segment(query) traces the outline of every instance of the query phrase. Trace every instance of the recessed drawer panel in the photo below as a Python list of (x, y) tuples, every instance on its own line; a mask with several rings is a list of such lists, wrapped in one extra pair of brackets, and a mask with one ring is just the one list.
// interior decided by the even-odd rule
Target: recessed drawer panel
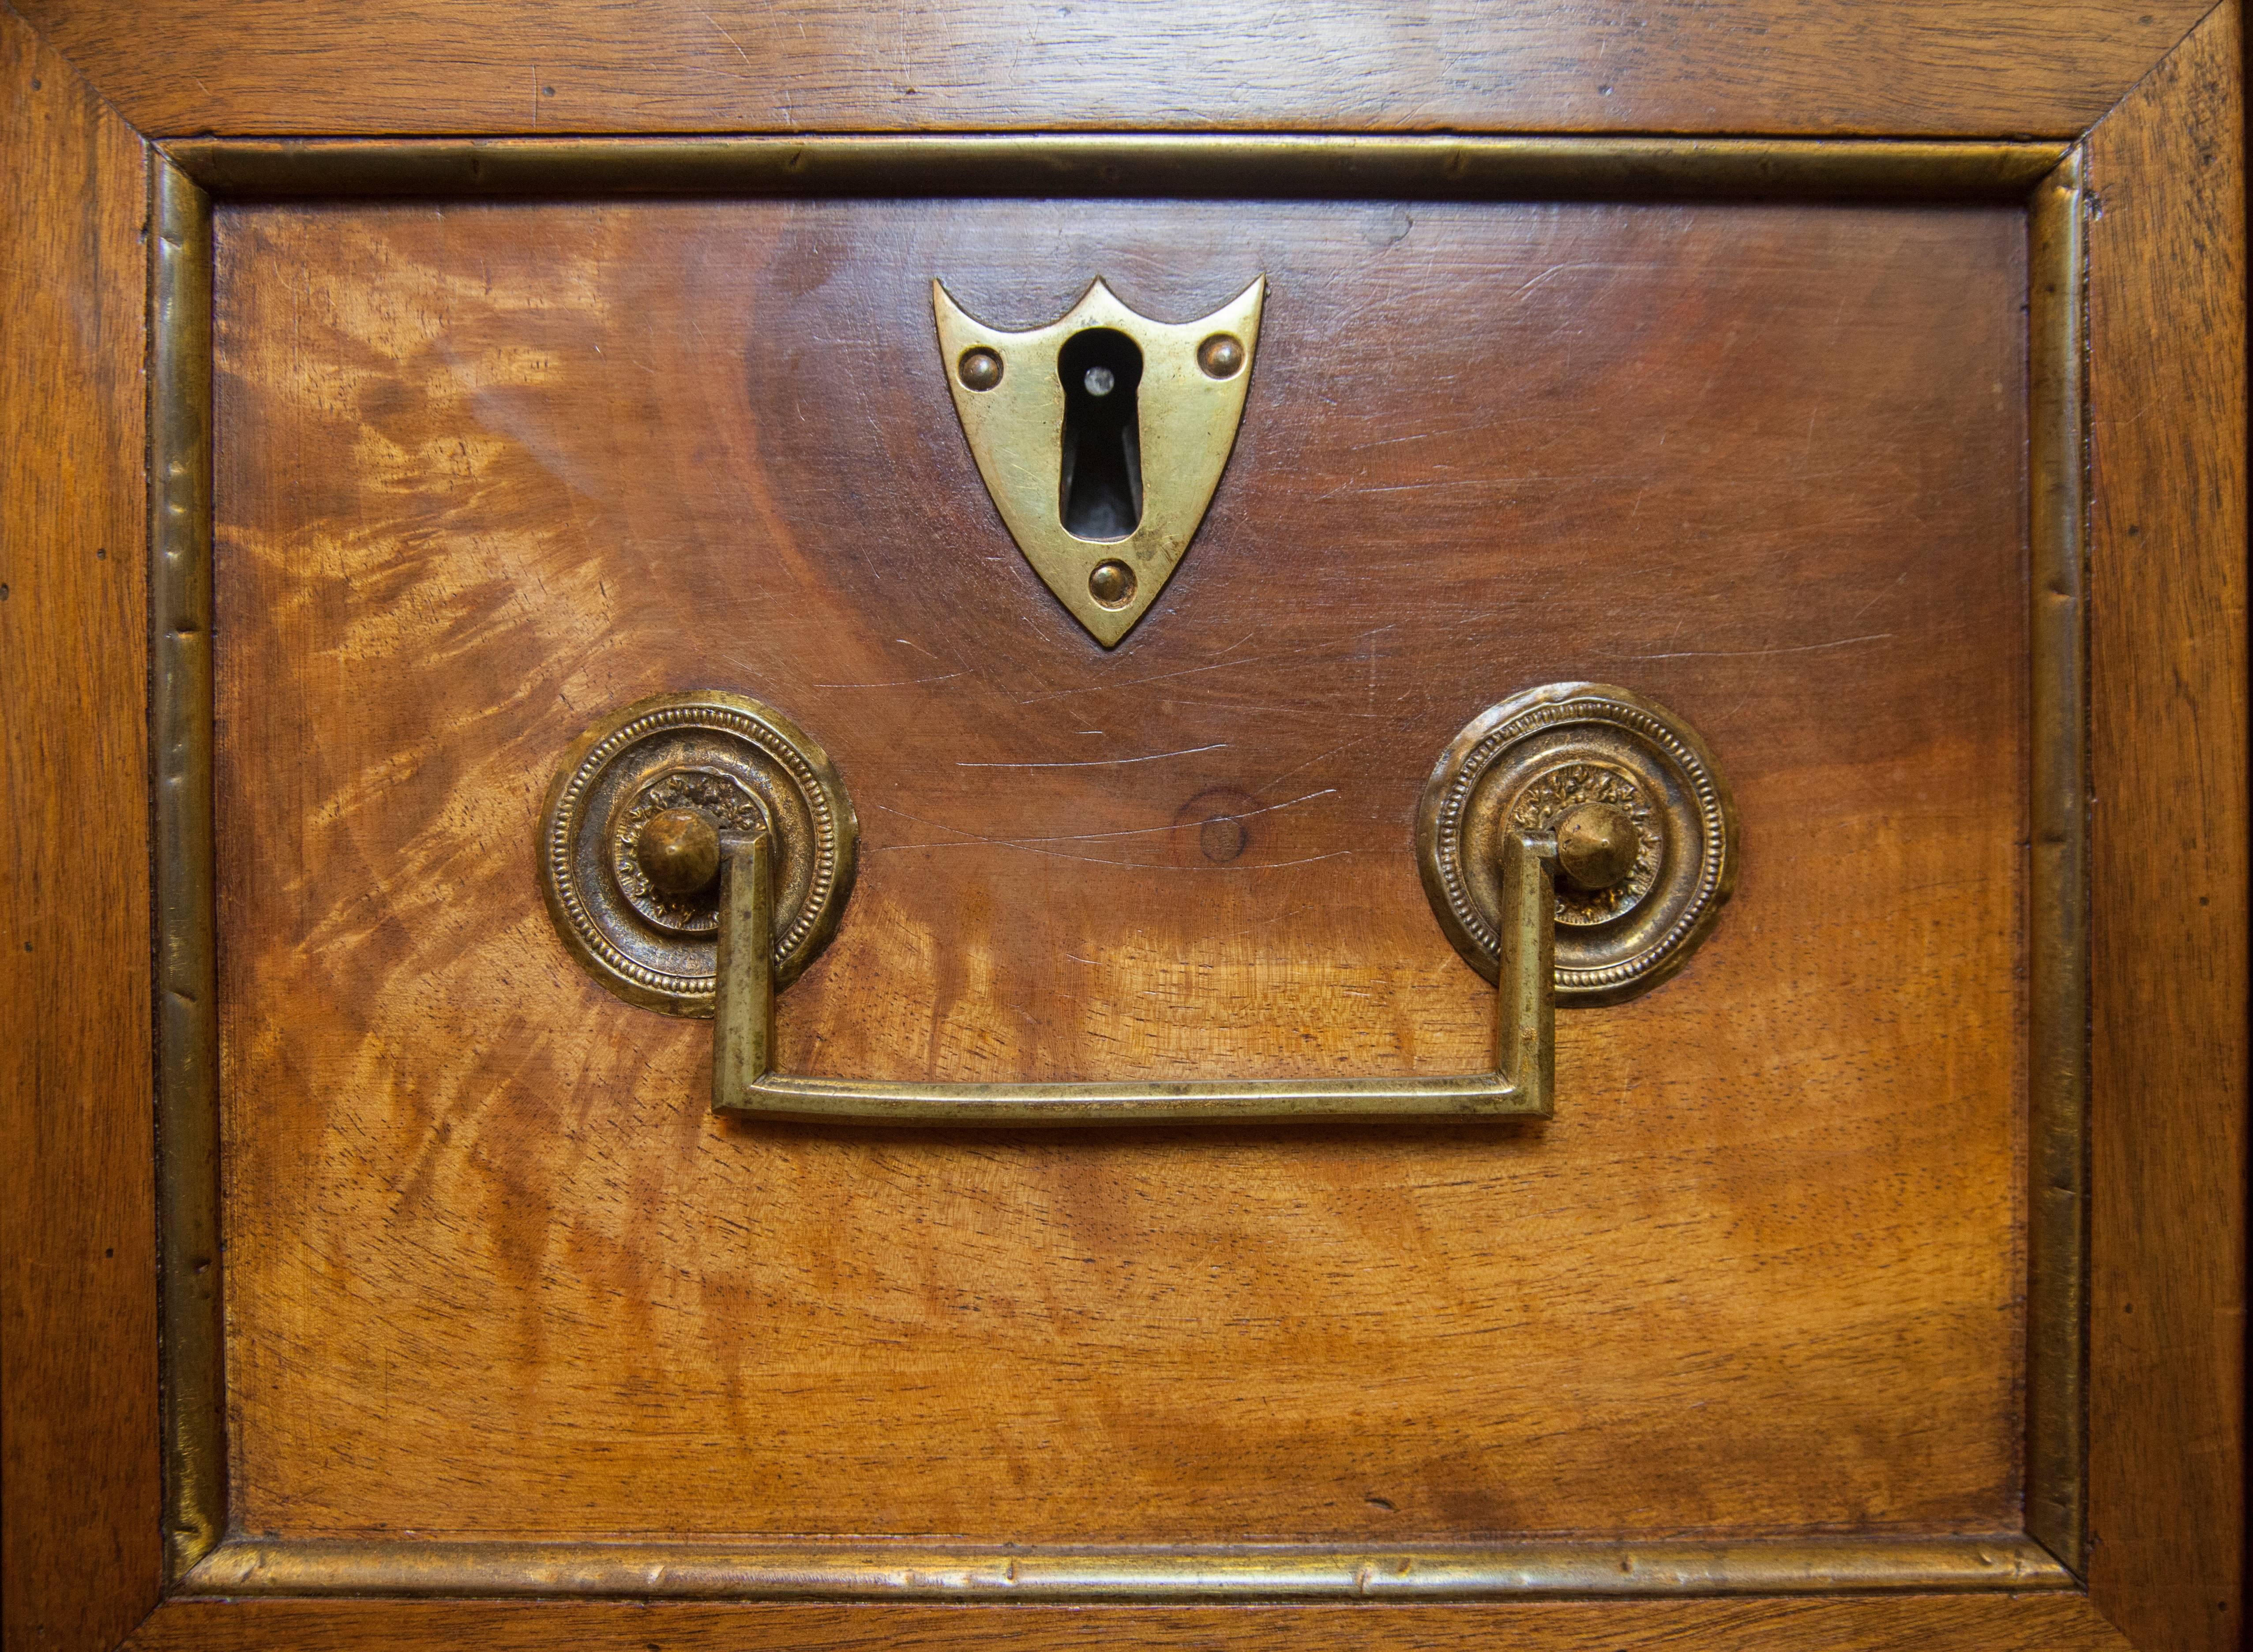
[[(216, 783), (232, 1504), (241, 1530), (293, 1537), (907, 1536), (1064, 1544), (2014, 1531), (2025, 1475), (2029, 769), (2027, 215), (2015, 206), (842, 200), (228, 205), (216, 219)], [(1559, 1012), (1553, 1119), (983, 1131), (737, 1121), (710, 1112), (710, 1028), (621, 1002), (574, 961), (544, 910), (535, 861), (544, 789), (582, 729), (646, 694), (713, 687), (777, 706), (821, 743), (858, 811), (859, 875), (830, 946), (779, 1000), (778, 1061), (799, 1074), (946, 1082), (1444, 1075), (1490, 1058), (1496, 993), (1453, 950), (1419, 883), (1415, 810), (1435, 758), (1482, 708), (1562, 680), (1625, 684), (1693, 724), (1732, 784), (1741, 830), (1736, 894), (1692, 962), (1631, 1002)], [(1052, 323), (1099, 277), (1142, 315), (1184, 323), (1267, 281), (1240, 428), (1201, 528), (1147, 614), (1106, 649), (1045, 588), (998, 514), (965, 439), (933, 324), (932, 280), (993, 328)]]

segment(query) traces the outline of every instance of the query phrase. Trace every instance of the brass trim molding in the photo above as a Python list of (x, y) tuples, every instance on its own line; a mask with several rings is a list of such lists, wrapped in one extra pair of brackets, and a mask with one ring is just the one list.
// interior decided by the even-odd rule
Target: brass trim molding
[(1251, 1601), (1298, 1599), (1430, 1600), (1511, 1598), (2055, 1590), (2074, 1587), (2074, 1579), (2041, 1546), (2018, 1534), (1923, 1538), (1834, 1537), (1708, 1541), (1544, 1541), (1387, 1547), (1255, 1544), (1175, 1547), (986, 1545), (811, 1539), (735, 1543), (500, 1542), (230, 1539), (185, 1579), (185, 1593), (233, 1597), (367, 1595), (734, 1600), (1104, 1601)]
[(171, 159), (212, 194), (234, 198), (451, 197), (646, 195), (1509, 199), (1747, 198), (2020, 201), (2067, 154), (2060, 143), (1836, 140), (1125, 133), (450, 139), (181, 139), (164, 146)]
[[(163, 1410), (168, 1553), (178, 1591), (195, 1594), (376, 1594), (973, 1600), (1412, 1599), (2073, 1588), (2086, 1546), (2088, 953), (2084, 199), (2077, 147), (2039, 143), (1186, 135), (413, 140), (186, 140), (164, 146), (152, 174), (149, 376), (151, 721)], [(1001, 1547), (804, 1538), (739, 1544), (269, 1540), (227, 1536), (213, 784), (211, 217), (213, 199), (680, 196), (1134, 196), (1414, 199), (1764, 199), (2022, 203), (2028, 213), (2031, 655), (2030, 1047), (2026, 1535), (1915, 1538), (1849, 1536), (1643, 1544), (1562, 1540), (1386, 1549), (1247, 1544), (1207, 1548)]]
[(151, 805), (154, 882), (155, 1035), (162, 1384), (167, 1565), (177, 1577), (220, 1541), (226, 1509), (216, 976), (212, 533), (212, 232), (210, 199), (183, 173), (158, 158), (151, 167), (148, 387)]
[(2088, 617), (2085, 596), (2086, 519), (2089, 501), (2086, 398), (2086, 202), (2078, 150), (2039, 185), (2029, 202), (2029, 480), (2032, 849), (2029, 870), (2029, 1092), (2026, 1529), (2077, 1574), (2085, 1567), (2086, 1522), (2089, 975)]

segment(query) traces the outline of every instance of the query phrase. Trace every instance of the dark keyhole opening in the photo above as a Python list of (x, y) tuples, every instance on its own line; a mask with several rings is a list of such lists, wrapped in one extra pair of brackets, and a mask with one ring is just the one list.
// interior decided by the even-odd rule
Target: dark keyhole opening
[(1065, 393), (1061, 456), (1060, 518), (1068, 533), (1085, 540), (1113, 540), (1128, 537), (1138, 526), (1143, 512), (1137, 390), (1143, 366), (1140, 349), (1128, 336), (1112, 329), (1090, 329), (1073, 335), (1058, 352), (1058, 371)]

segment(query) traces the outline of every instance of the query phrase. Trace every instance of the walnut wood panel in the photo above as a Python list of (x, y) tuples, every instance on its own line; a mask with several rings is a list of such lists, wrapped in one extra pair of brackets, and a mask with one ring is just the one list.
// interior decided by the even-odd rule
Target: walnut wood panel
[(0, 152), (9, 156), (6, 253), (0, 260), (0, 306), (10, 343), (0, 355), (0, 423), (10, 434), (9, 462), (0, 477), (0, 1640), (8, 1649), (110, 1647), (154, 1605), (160, 1572), (149, 1025), (141, 364), (144, 277), (144, 146), (73, 70), (13, 15), (0, 14)]
[(1702, 1652), (1761, 1652), (1787, 1644), (1855, 1652), (2124, 1652), (2128, 1643), (2078, 1596), (1997, 1596), (1798, 1601), (1559, 1602), (1481, 1607), (1184, 1609), (759, 1606), (715, 1607), (626, 1605), (517, 1606), (470, 1603), (346, 1602), (167, 1605), (133, 1639), (135, 1652), (289, 1652), (314, 1644), (336, 1651), (473, 1644), (494, 1652), (545, 1652), (562, 1645), (592, 1652), (686, 1652), (768, 1647), (814, 1649), (993, 1648), (1213, 1649), (1305, 1646), (1354, 1652), (1463, 1652), (1506, 1645), (1516, 1652), (1622, 1652), (1622, 1649), (1696, 1646)]
[(2247, 1035), (2244, 264), (2241, 45), (2235, 11), (2219, 12), (2090, 136), (2090, 181), (2101, 207), (2090, 230), (2094, 767), (2095, 970), (2089, 1586), (2097, 1601), (2139, 1648), (2237, 1647), (2243, 1629), (2243, 1370)]
[[(218, 312), (220, 912), (235, 1511), (249, 1531), (929, 1531), (1052, 1541), (2011, 1526), (2019, 1501), (2025, 707), (2023, 218), (2011, 210), (770, 203), (229, 210), (220, 216)], [(1470, 713), (1517, 687), (1574, 675), (1629, 682), (1693, 721), (1733, 776), (1747, 831), (1737, 904), (1684, 978), (1630, 1007), (1560, 1019), (1559, 1118), (1549, 1127), (950, 1136), (721, 1124), (707, 1113), (708, 1031), (621, 1006), (582, 976), (552, 936), (533, 882), (534, 815), (554, 762), (595, 714), (653, 689), (718, 685), (771, 698), (828, 745), (861, 809), (864, 870), (835, 947), (782, 1001), (783, 1058), (793, 1070), (944, 1078), (1459, 1070), (1484, 1052), (1489, 992), (1448, 951), (1417, 886), (1409, 824), (1424, 769)], [(1107, 657), (1048, 598), (993, 516), (937, 370), (928, 278), (1005, 326), (1052, 318), (1094, 272), (1159, 316), (1199, 315), (1264, 270), (1273, 292), (1243, 434), (1206, 528), (1153, 616)], [(1215, 811), (1245, 818), (1241, 854), (1210, 859), (1200, 826)]]
[(1276, 0), (1217, 7), (1184, 0), (1113, 6), (981, 0), (875, 10), (828, 0), (549, 3), (533, 11), (395, 0), (373, 4), (254, 0), (218, 10), (184, 0), (31, 0), (21, 8), (143, 129), (160, 136), (235, 135), (1180, 128), (2078, 136), (2178, 41), (2207, 9), (2205, 0), (1780, 3), (1778, 0), (1596, 8), (1555, 0), (1503, 7), (1458, 0), (1405, 9), (1377, 0), (1334, 0), (1316, 10)]

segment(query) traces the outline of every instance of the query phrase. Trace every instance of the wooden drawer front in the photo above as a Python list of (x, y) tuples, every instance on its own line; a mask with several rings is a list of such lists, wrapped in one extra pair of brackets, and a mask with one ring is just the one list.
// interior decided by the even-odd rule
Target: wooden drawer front
[[(233, 1507), (243, 1529), (287, 1537), (882, 1534), (1064, 1544), (2014, 1530), (2024, 1476), (2029, 705), (2026, 214), (2017, 206), (851, 200), (227, 206), (215, 240), (217, 823)], [(863, 824), (861, 878), (834, 947), (783, 999), (784, 1060), (803, 1072), (962, 1079), (1451, 1072), (1483, 1058), (1492, 993), (1452, 952), (1419, 889), (1410, 826), (1424, 774), (1468, 716), (1513, 691), (1576, 677), (1629, 685), (1693, 722), (1731, 776), (1744, 826), (1739, 892), (1686, 972), (1632, 1004), (1561, 1014), (1552, 1123), (973, 1134), (722, 1123), (708, 1112), (708, 1032), (614, 1000), (558, 944), (533, 877), (541, 790), (582, 727), (646, 693), (722, 687), (783, 708), (836, 759)], [(1043, 589), (994, 514), (947, 396), (928, 283), (999, 326), (1051, 321), (1095, 275), (1160, 318), (1199, 317), (1264, 273), (1271, 292), (1242, 432), (1204, 527), (1156, 608), (1114, 652), (1098, 648)]]

